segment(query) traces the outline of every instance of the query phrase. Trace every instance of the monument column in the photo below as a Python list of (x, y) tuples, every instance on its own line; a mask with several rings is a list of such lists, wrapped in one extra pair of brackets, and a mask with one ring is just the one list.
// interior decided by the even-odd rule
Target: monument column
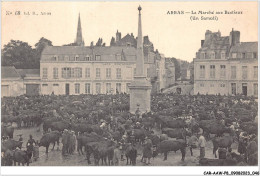
[(139, 5), (138, 9), (139, 13), (138, 20), (138, 35), (137, 40), (136, 61), (136, 76), (135, 74), (134, 79), (131, 83), (129, 87), (130, 91), (130, 111), (131, 113), (135, 113), (138, 108), (142, 112), (140, 113), (149, 112), (150, 110), (151, 89), (152, 87), (150, 81), (148, 81), (145, 75), (144, 70), (144, 64), (143, 43), (142, 29), (141, 20), (141, 11), (142, 9)]

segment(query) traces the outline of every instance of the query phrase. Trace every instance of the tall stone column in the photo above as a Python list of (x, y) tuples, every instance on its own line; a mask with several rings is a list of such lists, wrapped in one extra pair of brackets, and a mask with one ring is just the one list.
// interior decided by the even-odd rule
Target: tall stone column
[(129, 87), (130, 91), (130, 111), (131, 113), (135, 113), (138, 108), (142, 112), (140, 113), (149, 112), (150, 110), (151, 89), (152, 88), (151, 84), (147, 79), (144, 72), (144, 64), (143, 43), (142, 29), (141, 20), (141, 11), (142, 9), (139, 5), (138, 9), (139, 13), (138, 18), (138, 30), (137, 47), (136, 54), (137, 58), (136, 63), (136, 76), (135, 74), (134, 79), (131, 83)]

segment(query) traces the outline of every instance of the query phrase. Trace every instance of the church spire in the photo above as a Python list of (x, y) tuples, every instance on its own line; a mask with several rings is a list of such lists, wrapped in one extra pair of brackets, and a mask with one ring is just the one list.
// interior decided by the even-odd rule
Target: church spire
[(84, 46), (84, 44), (82, 36), (81, 22), (80, 18), (80, 14), (79, 12), (78, 23), (77, 32), (75, 44), (76, 42), (77, 46)]
[(141, 11), (142, 9), (140, 5), (139, 5), (138, 9), (139, 13), (138, 26), (138, 30), (137, 47), (137, 61), (136, 72), (136, 76), (144, 76), (144, 63), (143, 46), (143, 39), (142, 32), (141, 15)]

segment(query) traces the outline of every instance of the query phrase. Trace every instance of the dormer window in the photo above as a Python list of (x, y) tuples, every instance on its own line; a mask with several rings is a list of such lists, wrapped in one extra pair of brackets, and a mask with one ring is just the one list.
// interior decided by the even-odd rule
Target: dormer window
[(202, 52), (201, 55), (201, 59), (206, 59), (206, 53)]
[(232, 58), (236, 58), (237, 57), (237, 53), (232, 53)]
[(77, 61), (79, 61), (79, 56), (77, 54), (75, 57), (76, 62)]
[(101, 61), (101, 56), (100, 55), (96, 55), (95, 58), (96, 61)]
[(253, 58), (257, 58), (257, 53), (255, 51), (253, 54)]
[(212, 52), (211, 55), (211, 59), (215, 59), (215, 52)]
[(88, 61), (90, 61), (90, 56), (88, 54), (86, 57), (85, 55), (85, 60)]
[(129, 43), (126, 43), (127, 47), (131, 47), (131, 43), (127, 42)]
[(222, 52), (221, 55), (221, 59), (225, 59), (225, 57), (226, 53), (224, 52)]
[(53, 58), (54, 61), (57, 61), (58, 60), (58, 56), (56, 54)]
[(122, 60), (121, 55), (122, 54), (116, 54), (116, 60), (118, 61)]
[(246, 53), (242, 53), (242, 58), (245, 59), (246, 57)]
[(65, 61), (69, 61), (69, 56), (65, 56), (64, 59)]

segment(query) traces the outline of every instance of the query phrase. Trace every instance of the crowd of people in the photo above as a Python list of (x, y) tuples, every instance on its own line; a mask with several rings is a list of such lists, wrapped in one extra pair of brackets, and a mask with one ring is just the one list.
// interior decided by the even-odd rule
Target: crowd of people
[[(163, 128), (173, 128), (166, 122), (180, 120), (184, 122), (187, 126), (182, 126), (190, 133), (186, 142), (190, 149), (191, 155), (193, 155), (192, 149), (196, 148), (200, 148), (200, 158), (205, 158), (206, 139), (210, 136), (204, 132), (213, 133), (208, 128), (204, 128), (201, 122), (208, 120), (226, 128), (230, 129), (229, 134), (238, 140), (238, 152), (241, 154), (246, 154), (248, 142), (257, 137), (257, 132), (251, 131), (246, 128), (240, 128), (245, 123), (253, 123), (257, 124), (257, 101), (254, 97), (236, 96), (204, 95), (189, 95), (163, 94), (154, 94), (151, 98), (151, 111), (141, 114), (137, 106), (136, 114), (129, 113), (129, 95), (125, 94), (118, 94), (114, 95), (72, 95), (68, 96), (64, 95), (37, 96), (31, 97), (22, 96), (16, 97), (8, 97), (2, 98), (2, 126), (8, 126), (8, 124), (17, 123), (17, 128), (38, 127), (43, 123), (43, 136), (54, 131), (57, 131), (63, 145), (62, 150), (62, 155), (73, 154), (79, 151), (81, 136), (95, 135), (100, 136), (104, 139), (114, 141), (108, 144), (108, 148), (113, 146), (113, 164), (118, 165), (128, 156), (127, 152), (135, 150), (142, 151), (142, 162), (148, 165), (151, 163), (151, 158), (156, 156), (161, 141), (171, 138), (168, 134), (162, 133)], [(34, 146), (42, 145), (36, 143), (31, 136), (27, 144), (27, 149), (30, 159), (32, 156)], [(102, 155), (102, 149), (96, 144), (100, 141), (95, 141), (92, 147), (94, 158)], [(221, 155), (230, 156), (231, 149), (219, 148), (219, 158), (226, 158)], [(182, 139), (186, 139), (186, 134)], [(106, 158), (110, 155), (106, 153)], [(203, 134), (200, 130), (203, 129)]]

